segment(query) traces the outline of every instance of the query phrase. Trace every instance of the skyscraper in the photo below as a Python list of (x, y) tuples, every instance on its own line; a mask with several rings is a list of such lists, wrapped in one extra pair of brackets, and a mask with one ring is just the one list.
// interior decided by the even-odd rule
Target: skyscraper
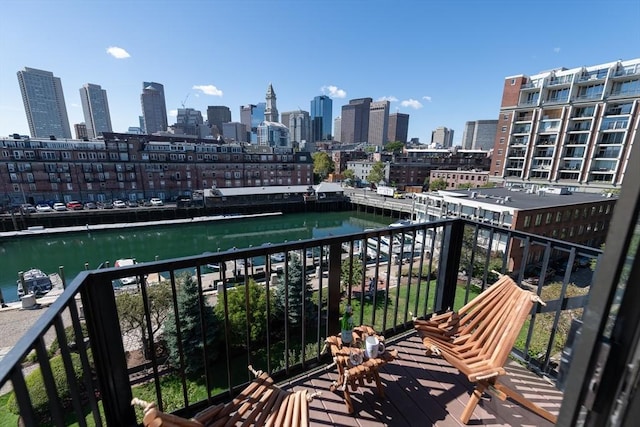
[(87, 131), (88, 138), (95, 138), (102, 135), (103, 132), (112, 132), (112, 127), (106, 91), (99, 85), (87, 83), (79, 90)]
[(258, 105), (250, 104), (240, 107), (241, 122), (246, 126), (248, 135), (247, 137), (247, 141), (257, 145), (257, 128), (261, 122), (265, 120), (265, 113), (266, 103), (258, 103)]
[(309, 112), (300, 110), (282, 113), (282, 122), (289, 130), (290, 142), (296, 142), (309, 141), (310, 135), (310, 119)]
[(270, 83), (267, 90), (266, 97), (266, 106), (264, 112), (264, 120), (271, 122), (279, 122), (279, 116), (278, 111), (276, 105), (276, 96), (275, 92), (271, 83)]
[(402, 113), (394, 113), (389, 115), (388, 142), (394, 142), (398, 141), (403, 143), (407, 142), (408, 135), (408, 131), (409, 115)]
[(201, 112), (192, 108), (180, 108), (177, 112), (176, 125), (175, 125), (177, 133), (181, 133), (185, 135), (200, 136), (200, 128), (203, 124), (203, 118)]
[(439, 127), (432, 131), (431, 143), (446, 148), (451, 147), (453, 143), (453, 137), (454, 131), (446, 127)]
[(369, 115), (372, 98), (350, 99), (349, 104), (342, 106), (341, 137), (341, 142), (346, 143), (355, 143), (366, 142), (368, 138), (369, 126)]
[(315, 96), (311, 102), (310, 109), (311, 131), (311, 141), (324, 141), (331, 140), (332, 114), (332, 99), (325, 95)]
[(246, 126), (239, 122), (228, 122), (222, 124), (222, 133), (224, 136), (225, 141), (247, 142), (247, 133)]
[(462, 149), (476, 149), (489, 150), (493, 148), (497, 131), (498, 120), (478, 120), (476, 121), (469, 121), (465, 123), (465, 128), (463, 132), (462, 143)]
[(377, 101), (370, 104), (369, 120), (368, 143), (373, 145), (382, 146), (387, 143), (390, 101)]
[(334, 119), (334, 141), (341, 142), (341, 128), (342, 120), (341, 116), (339, 116)]
[(226, 123), (231, 122), (231, 113), (230, 109), (226, 106), (207, 106), (207, 119), (212, 130), (212, 135), (216, 136), (220, 134), (224, 135), (223, 130), (223, 124)]
[(166, 105), (164, 91), (164, 87), (162, 84), (153, 82), (143, 82), (143, 92), (141, 96), (141, 102), (145, 125), (145, 133), (150, 134), (157, 132), (166, 131), (168, 127), (168, 123)]
[(17, 75), (20, 87), (31, 136), (41, 138), (47, 138), (51, 136), (58, 138), (71, 138), (71, 132), (60, 78), (54, 76), (51, 72), (25, 67), (23, 71), (18, 71)]

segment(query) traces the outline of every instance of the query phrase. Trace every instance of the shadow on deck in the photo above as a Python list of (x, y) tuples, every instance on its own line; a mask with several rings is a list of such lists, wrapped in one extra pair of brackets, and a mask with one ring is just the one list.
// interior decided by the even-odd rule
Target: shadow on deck
[[(333, 367), (311, 373), (288, 385), (294, 389), (303, 388), (323, 392), (310, 403), (310, 422), (312, 426), (424, 426), (428, 425), (449, 426), (461, 426), (460, 417), (472, 391), (471, 385), (466, 378), (441, 359), (426, 356), (422, 343), (414, 333), (396, 341), (390, 340), (388, 346), (398, 350), (400, 359), (386, 365), (381, 370), (381, 377), (387, 398), (379, 398), (375, 390), (375, 384), (367, 384), (351, 394), (354, 406), (354, 414), (348, 415), (342, 391), (329, 392), (329, 387), (337, 377), (337, 369)], [(551, 426), (551, 423), (509, 400), (504, 402), (492, 395), (485, 395), (470, 420), (469, 425), (515, 426), (520, 425)], [(507, 367), (508, 375), (501, 380), (538, 405), (557, 415), (562, 401), (562, 393), (548, 381), (514, 362), (510, 362)]]

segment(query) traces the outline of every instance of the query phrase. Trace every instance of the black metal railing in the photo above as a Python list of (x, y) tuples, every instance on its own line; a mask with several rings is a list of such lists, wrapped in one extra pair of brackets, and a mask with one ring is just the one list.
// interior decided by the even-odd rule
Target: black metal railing
[[(0, 387), (10, 381), (18, 410), (26, 425), (35, 425), (48, 418), (54, 425), (65, 425), (70, 413), (82, 427), (89, 418), (94, 425), (136, 425), (139, 421), (129, 402), (144, 391), (146, 399), (158, 402), (159, 409), (187, 416), (206, 406), (229, 398), (249, 380), (245, 367), (250, 364), (268, 371), (278, 380), (294, 376), (329, 362), (321, 352), (325, 337), (340, 332), (339, 318), (346, 304), (352, 305), (356, 322), (370, 325), (388, 337), (411, 330), (413, 316), (422, 317), (463, 305), (496, 280), (496, 272), (507, 274), (541, 294), (548, 304), (533, 311), (513, 352), (532, 368), (555, 377), (566, 334), (563, 325), (581, 316), (580, 310), (585, 306), (591, 278), (590, 261), (599, 259), (600, 250), (500, 227), (487, 220), (478, 222), (456, 219), (369, 230), (359, 233), (264, 246), (81, 272), (0, 363)], [(36, 401), (29, 365), (38, 366), (47, 404)], [(58, 350), (48, 343), (55, 334)], [(59, 376), (70, 386), (60, 387)], [(555, 293), (545, 296), (552, 287)]]

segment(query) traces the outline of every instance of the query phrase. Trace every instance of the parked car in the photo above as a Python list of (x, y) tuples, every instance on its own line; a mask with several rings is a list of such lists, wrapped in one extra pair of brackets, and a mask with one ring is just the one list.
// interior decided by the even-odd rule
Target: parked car
[(53, 211), (52, 207), (49, 204), (43, 203), (36, 205), (36, 211), (39, 212), (53, 212)]
[(68, 201), (66, 205), (67, 209), (74, 210), (82, 210), (83, 208), (83, 204), (78, 201)]
[(90, 210), (97, 209), (97, 207), (96, 203), (92, 202), (87, 202), (84, 204), (84, 208)]
[(116, 208), (126, 208), (127, 206), (127, 205), (124, 201), (120, 200), (116, 200), (114, 201), (113, 202), (113, 207)]
[(133, 200), (128, 200), (126, 203), (128, 207), (134, 208), (139, 206), (138, 202)]
[(67, 211), (67, 208), (65, 204), (60, 202), (56, 202), (58, 203), (54, 203), (53, 208), (54, 211)]
[(112, 209), (114, 208), (113, 203), (109, 201), (104, 201), (106, 202), (100, 202), (97, 204), (98, 208), (103, 209)]
[(32, 205), (27, 203), (28, 204), (22, 204), (20, 207), (21, 212), (24, 213), (28, 214), (29, 213), (35, 213), (37, 212), (36, 208)]
[(161, 199), (157, 198), (151, 198), (150, 201), (151, 206), (163, 206), (163, 202)]

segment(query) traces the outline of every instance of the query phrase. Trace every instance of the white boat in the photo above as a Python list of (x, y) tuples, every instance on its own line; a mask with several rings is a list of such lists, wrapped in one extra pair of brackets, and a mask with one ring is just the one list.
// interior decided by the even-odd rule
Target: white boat
[(399, 220), (389, 225), (389, 227), (393, 228), (400, 227), (413, 224), (413, 221), (409, 220)]
[[(135, 264), (135, 260), (133, 259), (119, 259), (115, 261), (114, 266), (117, 267), (121, 267), (133, 265)], [(131, 285), (137, 283), (138, 280), (136, 276), (129, 276), (131, 277), (127, 277), (121, 278), (119, 280), (121, 285), (125, 286), (127, 285)]]
[(19, 279), (17, 282), (17, 292), (19, 297), (29, 294), (35, 294), (37, 297), (45, 294), (53, 288), (51, 278), (40, 269), (33, 268), (23, 273), (23, 282)]

